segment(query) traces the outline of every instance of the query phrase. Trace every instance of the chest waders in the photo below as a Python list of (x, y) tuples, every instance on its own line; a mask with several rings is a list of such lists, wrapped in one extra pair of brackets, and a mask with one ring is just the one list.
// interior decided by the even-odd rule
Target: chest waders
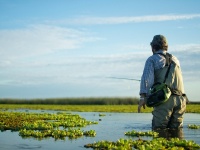
[[(187, 103), (188, 101), (188, 100), (185, 93), (184, 88), (183, 80), (182, 75), (182, 73), (180, 67), (173, 62), (171, 54), (167, 53), (165, 54), (167, 55), (161, 54), (161, 55), (165, 57), (166, 61), (166, 63), (165, 67), (157, 70), (155, 70), (154, 75), (154, 83), (158, 82), (162, 83), (165, 80), (165, 82), (167, 86), (168, 86), (171, 91), (172, 95), (177, 95), (186, 97)], [(168, 71), (168, 77), (166, 79), (165, 78)], [(170, 67), (170, 69), (167, 68)]]
[[(187, 98), (185, 94), (183, 81), (182, 74), (180, 67), (173, 62), (173, 59), (170, 64), (170, 69), (168, 69), (168, 65), (168, 62), (167, 62), (170, 57), (168, 53), (166, 55), (162, 54), (159, 54), (166, 58), (166, 63), (165, 67), (162, 68), (154, 71), (154, 83), (158, 82), (162, 83), (164, 81), (167, 86), (170, 90), (171, 91), (171, 95), (169, 99), (165, 102), (158, 106), (155, 106), (152, 113), (153, 115), (152, 125), (152, 129), (163, 128), (181, 128), (183, 125), (183, 114), (185, 113), (186, 109), (186, 102)], [(165, 81), (165, 76), (167, 72), (167, 69), (168, 71), (168, 76)]]

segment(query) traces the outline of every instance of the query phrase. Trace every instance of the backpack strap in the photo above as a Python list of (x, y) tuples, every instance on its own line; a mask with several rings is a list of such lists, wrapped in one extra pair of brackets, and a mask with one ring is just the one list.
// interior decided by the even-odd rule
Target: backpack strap
[(156, 53), (159, 54), (165, 57), (166, 61), (166, 62), (165, 66), (169, 66), (168, 67), (167, 71), (165, 75), (164, 82), (162, 83), (165, 83), (167, 78), (168, 78), (168, 75), (170, 70), (172, 59), (172, 55), (168, 53), (167, 52), (165, 56), (163, 53)]
[[(172, 55), (168, 53), (166, 53), (166, 55), (162, 53), (156, 53), (159, 54), (165, 57), (166, 61), (165, 67), (166, 66), (168, 66), (167, 73), (166, 71), (164, 82), (162, 83), (165, 83), (168, 76), (170, 69), (172, 61), (173, 63), (172, 59)], [(176, 95), (185, 97), (186, 98), (186, 102), (189, 103), (189, 101), (186, 94), (174, 89), (170, 89), (172, 93), (172, 95)]]
[(172, 55), (168, 53), (166, 53), (166, 55), (162, 53), (156, 53), (159, 54), (165, 57), (166, 61), (166, 62), (165, 66), (169, 66), (172, 61)]
[(166, 53), (166, 58), (165, 56), (166, 60), (166, 66), (168, 66), (167, 73), (166, 71), (164, 82), (165, 84), (167, 77), (168, 79), (168, 75), (170, 70), (172, 59), (172, 55), (168, 53)]

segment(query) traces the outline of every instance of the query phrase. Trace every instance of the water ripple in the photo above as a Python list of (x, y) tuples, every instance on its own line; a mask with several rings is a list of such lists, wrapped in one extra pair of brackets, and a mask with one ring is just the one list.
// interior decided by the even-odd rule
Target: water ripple
[(22, 149), (39, 149), (43, 147), (39, 145), (30, 145), (24, 144), (20, 144), (15, 146), (17, 147), (17, 148), (21, 150)]

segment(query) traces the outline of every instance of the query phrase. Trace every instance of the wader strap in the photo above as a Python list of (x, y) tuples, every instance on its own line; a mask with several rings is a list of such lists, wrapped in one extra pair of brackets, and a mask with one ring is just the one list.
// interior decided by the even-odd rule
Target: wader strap
[(167, 71), (165, 75), (164, 82), (162, 83), (165, 83), (167, 78), (168, 78), (168, 75), (170, 70), (172, 59), (172, 55), (168, 53), (167, 52), (165, 56), (163, 53), (156, 53), (159, 54), (165, 57), (166, 61), (166, 62), (165, 66), (169, 66), (168, 67)]

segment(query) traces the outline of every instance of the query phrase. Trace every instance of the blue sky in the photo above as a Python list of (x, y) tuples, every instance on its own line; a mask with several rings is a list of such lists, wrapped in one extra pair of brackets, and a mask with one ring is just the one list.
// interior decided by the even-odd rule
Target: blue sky
[(139, 1), (133, 0), (38, 0), (0, 0), (0, 71), (0, 98), (40, 98), (63, 97), (138, 97), (140, 83), (135, 81), (107, 78), (110, 77), (116, 77), (140, 79), (143, 71), (145, 61), (151, 55), (150, 42), (155, 34), (163, 34), (168, 39), (169, 47), (168, 51), (176, 56), (180, 61), (182, 69), (186, 93), (191, 101), (199, 101), (200, 95), (199, 89), (200, 85), (200, 8), (200, 1), (192, 0), (188, 1), (184, 0), (172, 0), (164, 1), (150, 0), (152, 1), (144, 0)]

